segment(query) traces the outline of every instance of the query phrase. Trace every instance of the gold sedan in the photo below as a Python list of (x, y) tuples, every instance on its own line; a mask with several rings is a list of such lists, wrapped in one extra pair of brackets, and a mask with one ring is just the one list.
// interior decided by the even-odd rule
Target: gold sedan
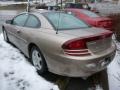
[(95, 73), (105, 69), (107, 66), (113, 59), (115, 55), (115, 49), (116, 49), (115, 45), (112, 41), (112, 32), (104, 29), (92, 27), (88, 25), (84, 22), (83, 21), (78, 19), (72, 15), (64, 13), (65, 12), (52, 12), (46, 11), (44, 12), (35, 12), (23, 13), (18, 15), (11, 20), (6, 21), (2, 28), (3, 28), (3, 33), (5, 41), (10, 42), (17, 46), (26, 56), (30, 58), (33, 64), (40, 74), (42, 74), (46, 71), (49, 70), (49, 71), (60, 75), (74, 77), (87, 77)]

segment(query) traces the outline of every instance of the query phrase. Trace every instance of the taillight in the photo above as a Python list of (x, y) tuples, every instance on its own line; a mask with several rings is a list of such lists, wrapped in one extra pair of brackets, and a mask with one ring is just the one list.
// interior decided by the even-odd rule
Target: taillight
[(73, 40), (67, 41), (67, 42), (63, 44), (62, 48), (65, 49), (72, 50), (85, 49), (87, 48), (86, 43), (84, 39), (79, 39), (81, 40)]
[(62, 46), (63, 49), (65, 54), (73, 56), (86, 56), (91, 55), (91, 53), (88, 48), (87, 46), (87, 42), (95, 41), (98, 40), (107, 38), (112, 36), (112, 32), (108, 32), (110, 33), (103, 33), (99, 35), (95, 36), (84, 37), (70, 40), (64, 43)]
[(89, 51), (88, 51), (85, 39), (80, 39), (76, 40), (72, 40), (68, 41), (67, 42), (63, 44), (62, 48), (64, 49), (64, 53), (71, 56), (83, 56), (90, 55)]

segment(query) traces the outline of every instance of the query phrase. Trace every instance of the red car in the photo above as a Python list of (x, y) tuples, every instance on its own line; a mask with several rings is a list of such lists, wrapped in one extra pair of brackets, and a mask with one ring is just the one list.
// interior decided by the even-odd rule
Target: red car
[(111, 19), (107, 17), (102, 17), (93, 12), (86, 10), (82, 9), (78, 9), (68, 8), (70, 9), (65, 9), (66, 12), (67, 10), (67, 12), (72, 14), (76, 16), (78, 18), (84, 21), (90, 25), (96, 27), (104, 28), (108, 30), (113, 30), (113, 25), (112, 27), (113, 24)]

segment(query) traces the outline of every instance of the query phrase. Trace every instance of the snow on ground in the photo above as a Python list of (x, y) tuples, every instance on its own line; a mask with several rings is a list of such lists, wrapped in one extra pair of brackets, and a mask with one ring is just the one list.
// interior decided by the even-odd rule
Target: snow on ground
[(43, 78), (37, 74), (35, 69), (26, 59), (20, 52), (20, 51), (15, 48), (9, 44), (8, 44), (3, 40), (3, 36), (1, 34), (0, 37), (0, 90), (59, 90), (57, 86), (52, 83), (51, 83), (47, 81)]
[(115, 42), (117, 47), (116, 57), (115, 55), (114, 61), (108, 66), (108, 72), (109, 82), (110, 90), (120, 90), (120, 42), (119, 44), (116, 40)]
[[(11, 45), (7, 43), (3, 40), (3, 36), (1, 34), (0, 37), (0, 90), (59, 90), (56, 84), (55, 86), (54, 84), (47, 81), (43, 78), (37, 74), (35, 69), (26, 59), (20, 52), (20, 51), (15, 48)], [(117, 45), (117, 52), (114, 60), (108, 67), (108, 74), (109, 78), (110, 90), (120, 90), (120, 43), (119, 43), (115, 41)]]

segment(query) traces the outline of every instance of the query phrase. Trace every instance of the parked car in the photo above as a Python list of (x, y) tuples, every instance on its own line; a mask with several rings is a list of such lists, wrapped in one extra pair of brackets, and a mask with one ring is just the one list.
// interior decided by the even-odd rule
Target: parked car
[(48, 10), (52, 10), (56, 11), (60, 10), (60, 6), (48, 6)]
[(48, 6), (45, 4), (38, 4), (38, 6), (37, 4), (35, 8), (38, 9), (43, 9), (50, 10), (54, 10), (55, 11), (60, 10), (60, 6), (52, 5), (53, 6), (48, 5)]
[(65, 11), (69, 12), (76, 16), (78, 18), (84, 21), (92, 26), (97, 27), (104, 28), (108, 30), (113, 30), (113, 24), (111, 19), (107, 17), (102, 17), (95, 13), (90, 11), (81, 9), (77, 9), (69, 8), (70, 9), (65, 9)]
[(23, 13), (18, 15), (11, 20), (7, 21), (3, 26), (2, 28), (5, 41), (10, 42), (17, 46), (25, 55), (31, 59), (31, 61), (40, 74), (42, 74), (46, 71), (49, 70), (49, 71), (60, 75), (74, 77), (87, 77), (95, 73), (105, 69), (109, 63), (113, 60), (115, 53), (115, 49), (116, 49), (115, 45), (112, 41), (112, 32), (110, 31), (99, 28), (92, 27), (88, 25), (82, 21), (72, 15), (64, 13), (65, 12), (52, 12), (46, 11), (44, 12), (37, 12)]
[(91, 9), (89, 5), (86, 3), (65, 3), (64, 9), (65, 8), (72, 8), (85, 9), (90, 10)]

